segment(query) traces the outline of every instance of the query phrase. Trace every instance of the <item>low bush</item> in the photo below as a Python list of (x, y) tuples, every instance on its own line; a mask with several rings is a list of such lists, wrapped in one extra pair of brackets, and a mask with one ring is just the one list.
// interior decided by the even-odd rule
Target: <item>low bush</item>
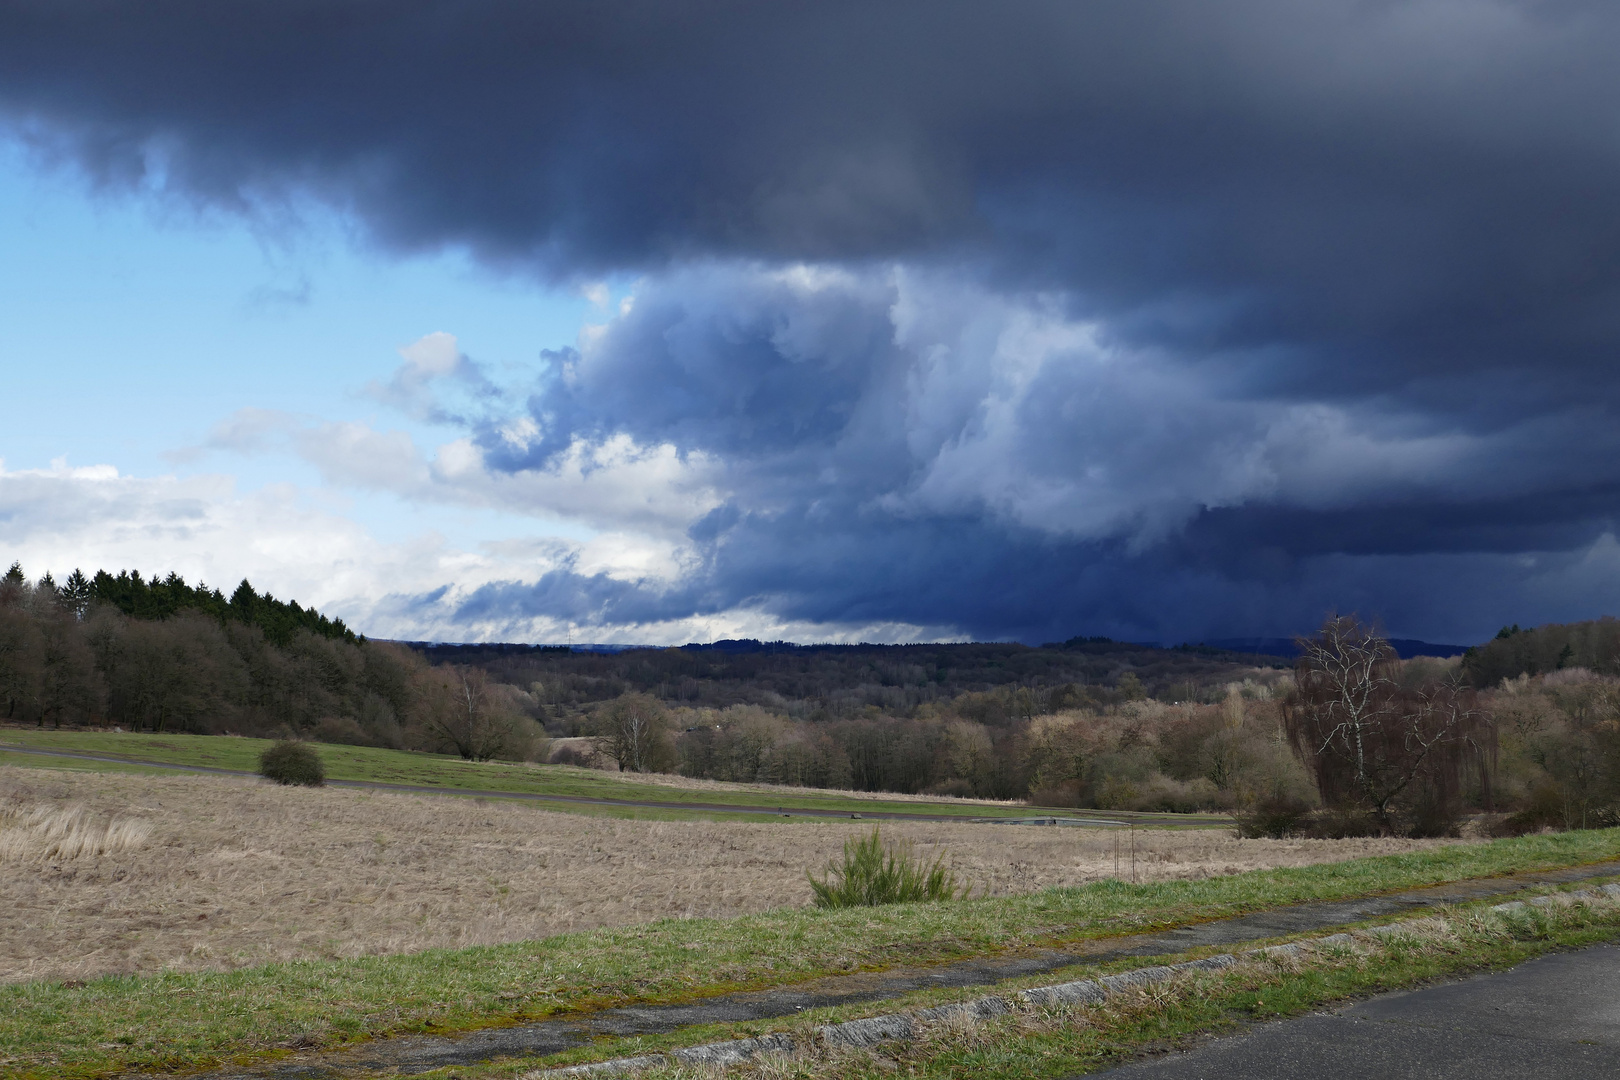
[(1307, 802), (1294, 796), (1279, 794), (1257, 800), (1233, 812), (1239, 836), (1251, 838), (1272, 838), (1303, 837), (1315, 839), (1343, 839), (1394, 835), (1409, 836), (1455, 835), (1455, 829), (1448, 833), (1419, 832), (1414, 828), (1395, 831), (1382, 824), (1372, 813), (1356, 807), (1314, 808)]
[(944, 864), (942, 855), (928, 866), (916, 858), (909, 842), (884, 845), (877, 828), (870, 836), (845, 841), (842, 866), (829, 864), (822, 881), (807, 873), (817, 908), (840, 908), (910, 902), (935, 902), (967, 897), (970, 886), (959, 884), (954, 874)]
[(1309, 817), (1302, 835), (1317, 839), (1345, 839), (1409, 834), (1393, 831), (1381, 823), (1372, 812), (1356, 807), (1324, 808), (1314, 811)]
[(553, 744), (548, 748), (547, 763), (558, 765), (568, 765), (587, 768), (598, 768), (602, 766), (601, 754), (592, 746), (570, 740), (559, 745)]
[(315, 741), (330, 744), (362, 746), (375, 746), (380, 745), (376, 739), (361, 728), (357, 721), (350, 717), (329, 717), (321, 720), (310, 734)]
[(1278, 792), (1256, 800), (1234, 812), (1240, 836), (1250, 838), (1281, 838), (1298, 835), (1308, 827), (1312, 813), (1312, 805), (1303, 799), (1284, 792)]
[(324, 785), (324, 767), (318, 754), (308, 743), (293, 741), (281, 741), (272, 745), (261, 754), (259, 761), (259, 771), (262, 776), (284, 785), (319, 786)]

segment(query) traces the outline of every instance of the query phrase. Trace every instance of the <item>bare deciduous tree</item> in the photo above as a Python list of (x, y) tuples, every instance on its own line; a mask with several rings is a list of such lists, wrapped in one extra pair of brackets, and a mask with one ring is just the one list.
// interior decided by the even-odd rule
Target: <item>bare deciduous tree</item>
[[(1494, 748), (1493, 729), (1471, 690), (1453, 676), (1416, 687), (1403, 687), (1396, 677), (1399, 661), (1386, 640), (1352, 616), (1329, 618), (1314, 637), (1301, 640), (1302, 654), (1296, 666), (1296, 692), (1283, 708), (1284, 725), (1296, 753), (1313, 773), (1325, 804), (1339, 808), (1357, 807), (1370, 813), (1381, 829), (1426, 832), (1446, 831), (1455, 817), (1464, 771), (1470, 764), (1487, 764)], [(1488, 794), (1489, 769), (1481, 768), (1480, 776)]]
[(674, 766), (675, 756), (668, 712), (658, 700), (646, 694), (624, 694), (596, 712), (591, 721), (592, 731), (600, 751), (615, 760), (623, 771), (646, 772), (666, 771)]
[(1315, 765), (1324, 800), (1333, 803), (1372, 792), (1379, 763), (1368, 760), (1383, 730), (1393, 721), (1395, 682), (1388, 677), (1395, 654), (1386, 641), (1351, 616), (1328, 619), (1315, 637), (1301, 640), (1302, 654), (1296, 666), (1297, 698), (1284, 710), (1290, 733), (1306, 762)]
[(43, 728), (47, 722), (59, 729), (64, 720), (73, 723), (87, 723), (96, 707), (97, 683), (93, 654), (83, 640), (73, 616), (64, 613), (37, 620), (38, 676), (35, 685), (38, 725)]
[(963, 720), (948, 722), (945, 728), (942, 749), (946, 765), (955, 778), (967, 781), (977, 789), (994, 767), (994, 749), (991, 737), (983, 725)]
[(423, 725), (466, 760), (488, 760), (515, 748), (523, 721), (510, 706), (501, 689), (483, 669), (459, 665), (442, 665), (420, 672), (415, 689), (418, 716)]

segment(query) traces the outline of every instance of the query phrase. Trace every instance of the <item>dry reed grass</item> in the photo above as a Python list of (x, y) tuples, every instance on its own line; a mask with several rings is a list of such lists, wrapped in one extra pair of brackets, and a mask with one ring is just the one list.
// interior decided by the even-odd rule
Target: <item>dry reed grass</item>
[[(256, 780), (200, 776), (155, 776), (0, 767), (0, 806), (19, 819), (45, 808), (79, 807), (91, 822), (136, 819), (151, 829), (145, 848), (85, 847), (78, 858), (45, 855), (8, 866), (0, 878), (0, 980), (82, 978), (135, 971), (221, 969), (305, 957), (346, 957), (505, 942), (666, 917), (730, 916), (810, 901), (805, 869), (821, 867), (863, 823), (654, 822), (592, 818), (546, 811), (526, 804), (334, 789), (289, 789)], [(1114, 832), (942, 823), (884, 824), (884, 834), (912, 840), (925, 858), (943, 849), (960, 875), (992, 894), (1016, 893), (1114, 876)], [(1240, 840), (1223, 831), (1138, 831), (1138, 872), (1144, 880), (1187, 878), (1435, 847), (1438, 841), (1352, 840)]]
[(0, 863), (15, 863), (36, 860), (72, 861), (83, 856), (95, 856), (137, 850), (145, 845), (152, 832), (152, 825), (144, 820), (116, 817), (106, 821), (96, 819), (81, 805), (62, 806), (43, 805), (25, 809), (0, 809)]

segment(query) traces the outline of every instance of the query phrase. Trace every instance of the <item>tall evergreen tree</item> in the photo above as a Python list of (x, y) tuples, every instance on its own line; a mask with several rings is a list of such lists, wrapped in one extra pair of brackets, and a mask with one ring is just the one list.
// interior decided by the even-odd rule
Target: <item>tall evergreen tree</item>
[(0, 605), (19, 603), (27, 583), (20, 563), (14, 561), (4, 576), (0, 578)]
[(84, 618), (94, 597), (93, 587), (90, 580), (85, 577), (79, 569), (75, 568), (62, 585), (60, 591), (64, 603), (79, 620)]

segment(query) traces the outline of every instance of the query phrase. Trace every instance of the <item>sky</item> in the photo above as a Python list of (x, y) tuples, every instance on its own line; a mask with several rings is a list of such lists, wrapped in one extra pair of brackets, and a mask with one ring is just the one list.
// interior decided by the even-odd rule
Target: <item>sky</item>
[(132, 568), (230, 587), (243, 577), (383, 638), (677, 643), (741, 636), (802, 641), (1059, 640), (1078, 634), (1172, 643), (1306, 632), (1331, 612), (1359, 612), (1397, 636), (1469, 644), (1507, 624), (1570, 621), (1620, 611), (1620, 368), (1620, 8), (1588, 2), (1201, 0), (782, 2), (326, 0), (0, 0), (0, 559), (37, 573)]

